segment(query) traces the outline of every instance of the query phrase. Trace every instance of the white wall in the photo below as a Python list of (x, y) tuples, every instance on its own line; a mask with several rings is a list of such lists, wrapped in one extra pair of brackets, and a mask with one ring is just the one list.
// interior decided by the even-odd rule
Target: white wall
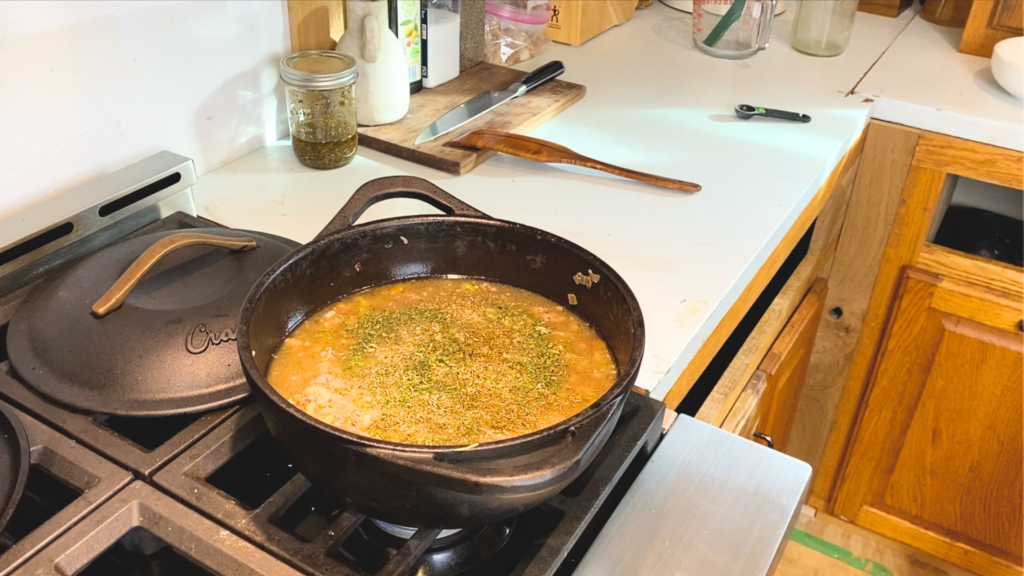
[(131, 2), (105, 0), (58, 2), (0, 2), (0, 219), (165, 148), (194, 159), (200, 175), (288, 134), (277, 65), (290, 46), (283, 1), (208, 0), (193, 2), (144, 0)]

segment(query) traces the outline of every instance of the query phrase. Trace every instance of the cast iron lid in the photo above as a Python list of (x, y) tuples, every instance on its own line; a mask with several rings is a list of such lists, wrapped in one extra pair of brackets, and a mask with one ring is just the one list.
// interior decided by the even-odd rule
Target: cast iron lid
[[(150, 234), (121, 242), (88, 257), (62, 275), (37, 288), (21, 303), (10, 324), (7, 339), (8, 352), (13, 369), (31, 388), (57, 402), (82, 411), (129, 416), (154, 416), (203, 411), (235, 402), (249, 393), (234, 344), (237, 315), (250, 288), (267, 269), (298, 245), (282, 238), (245, 231), (217, 229), (195, 229)], [(126, 297), (120, 304), (115, 297), (117, 292)]]

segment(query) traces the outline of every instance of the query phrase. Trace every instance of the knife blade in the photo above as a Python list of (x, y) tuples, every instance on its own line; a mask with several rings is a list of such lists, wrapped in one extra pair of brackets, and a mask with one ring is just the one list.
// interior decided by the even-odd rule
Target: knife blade
[(489, 91), (481, 93), (446, 113), (425, 129), (416, 139), (415, 145), (419, 145), (449, 132), (465, 124), (479, 116), (561, 75), (565, 70), (564, 64), (560, 61), (552, 61), (527, 74), (521, 79), (503, 91)]

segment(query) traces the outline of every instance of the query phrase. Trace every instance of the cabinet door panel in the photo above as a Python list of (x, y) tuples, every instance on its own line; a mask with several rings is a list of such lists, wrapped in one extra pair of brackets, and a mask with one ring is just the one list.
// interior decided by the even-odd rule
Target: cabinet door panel
[(977, 572), (989, 574), (1020, 574), (1024, 505), (1024, 408), (1022, 398), (1024, 337), (1009, 320), (1021, 316), (1020, 303), (1008, 295), (909, 268), (905, 273), (842, 478), (836, 512), (876, 531), (911, 544)]
[(812, 286), (768, 353), (759, 366), (759, 370), (765, 373), (767, 382), (758, 423), (758, 431), (772, 438), (776, 450), (785, 452), (806, 378), (809, 362), (827, 293), (827, 281), (819, 277)]
[(1018, 0), (999, 0), (993, 11), (994, 13), (991, 19), (990, 28), (1001, 31), (1019, 35), (1024, 27), (1024, 5)]
[[(1022, 505), (1022, 469), (1020, 456), (1007, 453), (1015, 446), (1024, 446), (1023, 427), (1005, 425), (1022, 414), (1022, 357), (1012, 335), (989, 327), (941, 313), (943, 335), (892, 476), (889, 480), (883, 502), (909, 520), (916, 518), (929, 524), (969, 538), (980, 546), (988, 545), (1021, 556), (1024, 537), (1020, 521)], [(1016, 514), (1006, 514), (1003, 509), (1016, 510)], [(954, 426), (952, 421), (969, 423)], [(968, 374), (972, 382), (963, 382)]]
[(1003, 39), (1019, 36), (1024, 32), (1024, 6), (1021, 0), (974, 0), (959, 48), (960, 52), (984, 57), (991, 58), (994, 45)]

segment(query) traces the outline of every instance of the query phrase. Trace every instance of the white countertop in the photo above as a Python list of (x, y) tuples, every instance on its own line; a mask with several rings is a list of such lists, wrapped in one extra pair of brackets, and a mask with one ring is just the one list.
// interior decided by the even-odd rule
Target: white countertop
[(874, 118), (1015, 150), (1024, 150), (1024, 103), (1010, 95), (997, 84), (991, 72), (990, 59), (958, 53), (958, 49), (964, 29), (938, 26), (917, 16), (857, 87), (856, 94), (873, 99), (872, 114)]
[[(198, 213), (227, 226), (273, 233), (308, 242), (362, 183), (381, 176), (407, 174), (427, 178), (469, 204), (493, 216), (542, 228), (586, 247), (617, 270), (636, 293), (646, 318), (648, 342), (637, 385), (662, 398), (869, 120), (868, 104), (847, 95), (914, 15), (909, 12), (896, 19), (858, 13), (852, 46), (838, 58), (820, 59), (798, 54), (787, 44), (792, 9), (777, 20), (771, 48), (750, 60), (721, 61), (698, 53), (689, 39), (690, 16), (656, 4), (579, 48), (558, 45), (522, 67), (531, 69), (549, 60), (562, 59), (568, 68), (563, 78), (588, 86), (587, 97), (530, 134), (567, 146), (583, 154), (644, 171), (702, 183), (704, 190), (696, 194), (678, 193), (572, 167), (540, 165), (498, 155), (465, 176), (455, 177), (362, 148), (352, 165), (335, 171), (315, 171), (299, 166), (285, 140), (255, 152), (202, 177), (193, 189)], [(740, 102), (811, 114), (810, 124), (738, 120), (731, 111)], [(397, 200), (375, 205), (362, 220), (433, 211), (413, 201)]]

